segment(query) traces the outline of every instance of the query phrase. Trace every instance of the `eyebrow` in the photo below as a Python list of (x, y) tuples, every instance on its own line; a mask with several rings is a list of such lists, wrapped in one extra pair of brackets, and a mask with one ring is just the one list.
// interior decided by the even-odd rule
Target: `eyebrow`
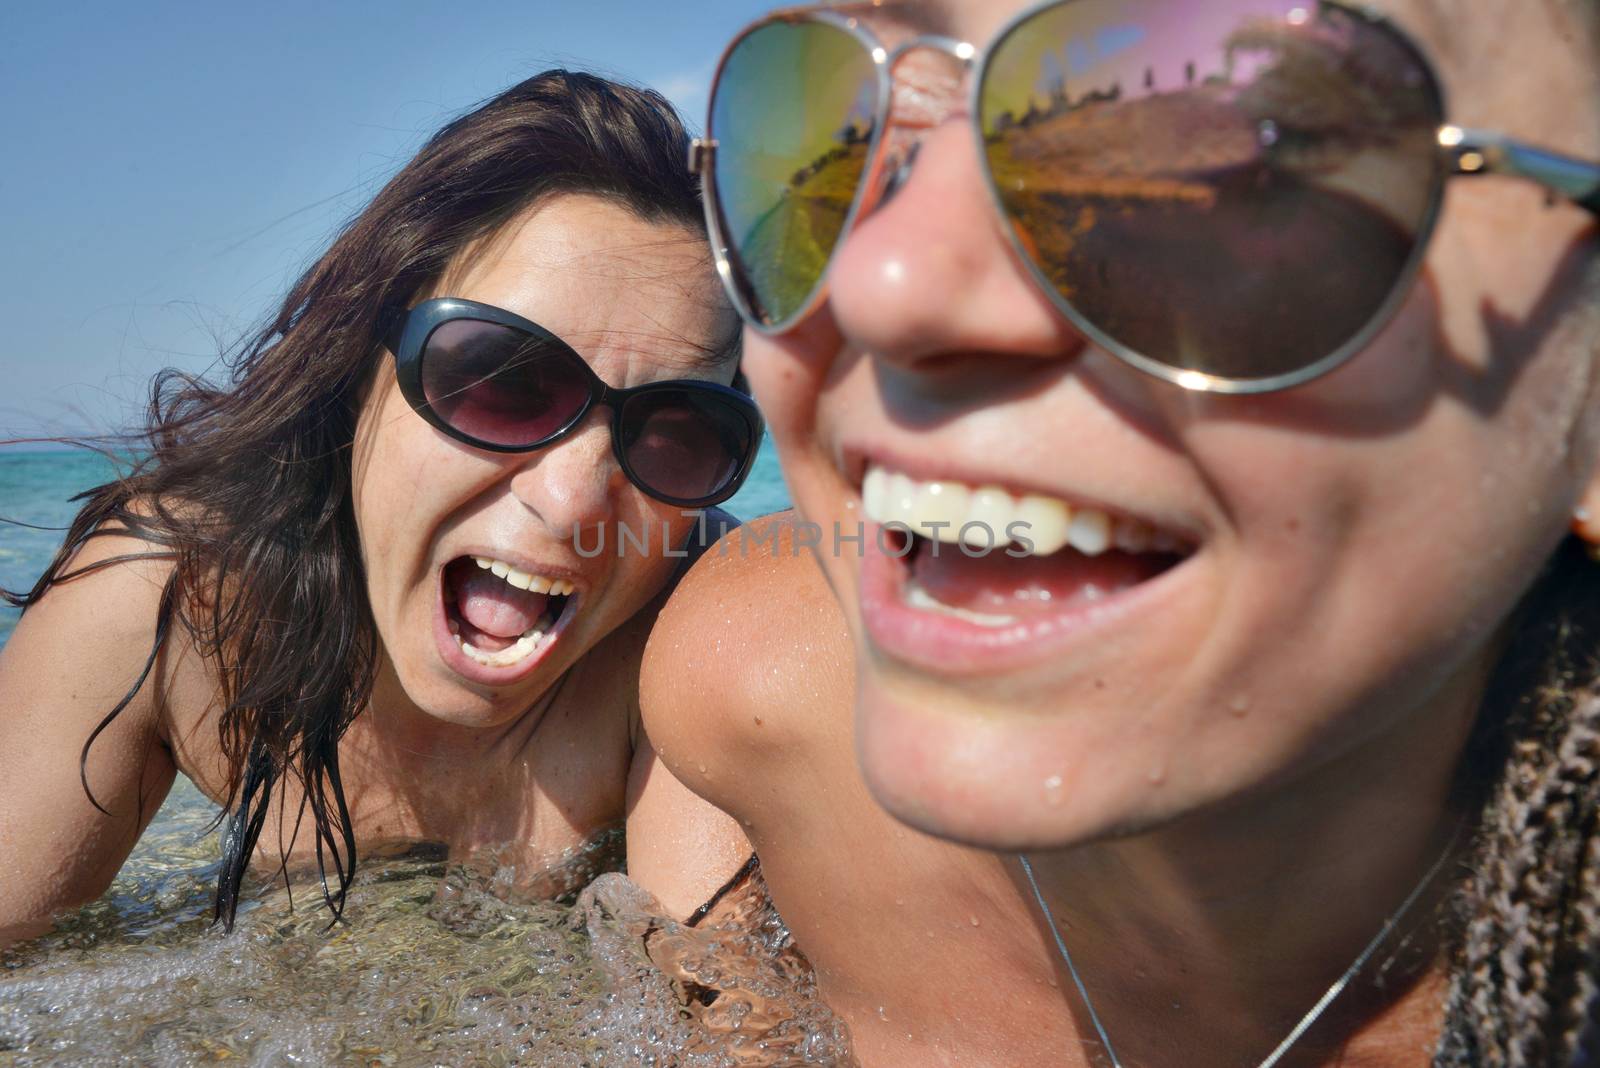
[(714, 370), (741, 356), (742, 324), (736, 317), (733, 326), (726, 334), (710, 339), (705, 343), (679, 335), (647, 330), (629, 331), (603, 330), (596, 334), (580, 331), (559, 336), (561, 340), (587, 359), (599, 348), (614, 348), (619, 352), (640, 356), (678, 374)]

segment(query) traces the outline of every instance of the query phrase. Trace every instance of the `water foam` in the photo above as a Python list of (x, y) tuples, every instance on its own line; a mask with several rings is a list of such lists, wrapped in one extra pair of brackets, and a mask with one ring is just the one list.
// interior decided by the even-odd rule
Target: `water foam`
[[(343, 925), (331, 930), (314, 883), (296, 881), (291, 912), (288, 888), (256, 887), (231, 936), (208, 924), (215, 867), (214, 836), (193, 842), (203, 811), (182, 829), (155, 834), (103, 900), (62, 922), (53, 934), (0, 956), (0, 1060), (8, 1064), (192, 1065), (232, 1059), (242, 1064), (492, 1065), (527, 1064), (562, 1068), (671, 1065), (686, 1068), (852, 1064), (845, 1027), (818, 999), (812, 973), (771, 905), (757, 872), (726, 896), (697, 928), (668, 919), (651, 896), (617, 872), (593, 878), (574, 901), (527, 900), (506, 888), (554, 885), (510, 878), (502, 864), (450, 864), (436, 846), (362, 859)], [(590, 874), (591, 857), (569, 858), (567, 877)], [(169, 839), (187, 834), (187, 853)]]

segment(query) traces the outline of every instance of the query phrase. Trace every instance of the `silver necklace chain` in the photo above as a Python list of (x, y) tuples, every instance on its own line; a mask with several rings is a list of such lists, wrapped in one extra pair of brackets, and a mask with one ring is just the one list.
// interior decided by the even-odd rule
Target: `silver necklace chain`
[[(1326, 991), (1283, 1040), (1256, 1068), (1274, 1068), (1362, 969), (1443, 867), (1455, 844), (1457, 835), (1453, 835), (1437, 859), (1396, 910), (1386, 918), (1381, 928), (1346, 970)], [(1097, 1013), (1085, 985), (1074, 963), (1050, 908), (1043, 896), (1027, 855), (1017, 854), (1035, 901), (1049, 928), (1060, 956), (1066, 966), (1099, 1039), (1114, 1068), (1124, 1068)]]

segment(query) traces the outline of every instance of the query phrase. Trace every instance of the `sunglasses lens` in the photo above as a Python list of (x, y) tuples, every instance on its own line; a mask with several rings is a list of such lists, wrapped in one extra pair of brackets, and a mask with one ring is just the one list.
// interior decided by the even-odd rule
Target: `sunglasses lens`
[(452, 319), (443, 323), (429, 335), (421, 355), (421, 379), (425, 398), (435, 413), (458, 432), (489, 445), (517, 447), (538, 443), (560, 431), (583, 410), (591, 391), (582, 363), (561, 343), (500, 324), (470, 319)]
[(618, 421), (622, 427), (620, 450), (632, 479), (653, 494), (679, 502), (710, 505), (731, 496), (738, 488), (738, 476), (745, 468), (745, 461), (756, 446), (757, 424), (729, 398), (710, 390), (687, 387), (667, 387), (633, 395), (624, 404)]
[(717, 143), (712, 175), (717, 208), (736, 284), (753, 316), (765, 324), (783, 323), (801, 311), (816, 290), (859, 191), (866, 166), (879, 89), (876, 67), (867, 49), (847, 31), (823, 22), (779, 22), (763, 24), (738, 40), (727, 55), (713, 92), (709, 134)]
[(980, 124), (993, 187), (1024, 254), (1067, 311), (1096, 342), (1169, 370), (1237, 380), (1267, 380), (1306, 371), (1341, 355), (1381, 319), (1411, 268), (1444, 180), (1435, 138), (1443, 117), (1439, 93), (1424, 61), (1395, 34), (1357, 14), (1307, 0), (1078, 0), (1048, 8), (1016, 25), (995, 45), (979, 92)]

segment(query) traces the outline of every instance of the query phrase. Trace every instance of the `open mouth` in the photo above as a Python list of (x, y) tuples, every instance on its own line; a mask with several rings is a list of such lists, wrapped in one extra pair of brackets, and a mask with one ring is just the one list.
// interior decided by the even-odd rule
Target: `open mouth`
[(1020, 645), (1062, 629), (1069, 622), (1168, 572), (1193, 554), (1196, 548), (1182, 536), (1141, 520), (1039, 494), (1016, 494), (995, 486), (973, 486), (947, 479), (924, 481), (868, 464), (862, 486), (863, 513), (879, 525), (878, 552), (869, 553), (864, 577), (870, 628), (890, 645), (917, 653), (916, 659), (957, 652), (958, 645)]
[(534, 657), (552, 642), (577, 603), (572, 582), (523, 571), (505, 562), (488, 557), (466, 556), (453, 559), (442, 572), (442, 597), (446, 623), (460, 651), (473, 662), (486, 668), (509, 669)]

